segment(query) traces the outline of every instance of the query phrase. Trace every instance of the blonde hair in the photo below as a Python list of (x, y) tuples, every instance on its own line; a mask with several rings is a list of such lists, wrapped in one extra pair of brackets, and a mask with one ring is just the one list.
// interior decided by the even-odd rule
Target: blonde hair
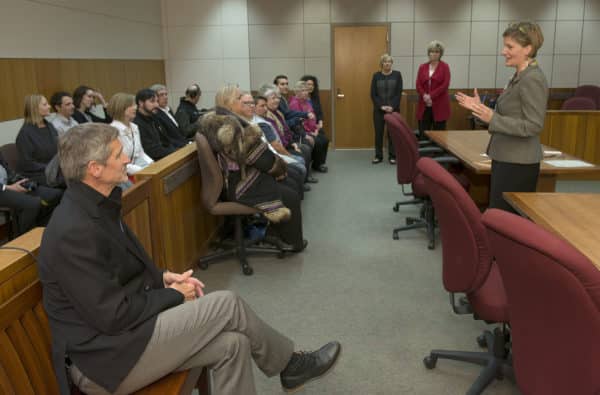
[(45, 96), (38, 94), (33, 94), (25, 97), (24, 104), (24, 123), (29, 124), (38, 125), (42, 123), (44, 119), (39, 112), (39, 107), (42, 100), (45, 100)]
[(306, 82), (304, 81), (297, 81), (294, 86), (294, 90), (303, 90), (307, 89)]
[(443, 56), (445, 48), (444, 44), (442, 42), (437, 40), (433, 40), (428, 44), (427, 49), (427, 54), (428, 56), (430, 52), (435, 51), (439, 51), (440, 53), (440, 60), (442, 56)]
[(525, 47), (529, 45), (533, 48), (528, 57), (535, 58), (538, 50), (543, 46), (544, 38), (541, 28), (537, 23), (531, 22), (519, 22), (510, 24), (503, 33), (503, 37), (508, 37), (512, 39), (522, 46)]
[(125, 121), (125, 111), (130, 107), (135, 104), (135, 96), (131, 94), (125, 93), (115, 93), (111, 98), (108, 103), (107, 107), (107, 111), (110, 116), (115, 120), (123, 122)]
[(231, 109), (231, 105), (233, 101), (239, 98), (240, 93), (239, 88), (237, 84), (230, 84), (223, 87), (218, 90), (215, 96), (215, 105), (221, 107), (228, 108), (226, 109)]
[(380, 58), (380, 66), (382, 66), (384, 62), (389, 61), (391, 61), (393, 64), (393, 59), (388, 53), (384, 53)]

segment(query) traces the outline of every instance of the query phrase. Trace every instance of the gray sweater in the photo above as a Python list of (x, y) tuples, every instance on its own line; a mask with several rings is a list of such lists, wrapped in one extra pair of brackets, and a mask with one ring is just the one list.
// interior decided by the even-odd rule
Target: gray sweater
[(545, 77), (535, 61), (520, 73), (515, 75), (497, 101), (496, 108), (488, 129), (491, 136), (487, 151), (488, 155), (494, 160), (498, 161), (521, 164), (529, 164), (538, 163), (543, 157), (539, 136), (543, 129), (548, 97), (548, 85)]

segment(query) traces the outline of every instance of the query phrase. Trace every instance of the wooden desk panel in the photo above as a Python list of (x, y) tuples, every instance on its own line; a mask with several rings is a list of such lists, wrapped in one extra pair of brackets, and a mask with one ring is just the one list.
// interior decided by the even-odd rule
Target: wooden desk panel
[(211, 215), (203, 208), (201, 192), (201, 180), (195, 144), (189, 144), (163, 159), (154, 163), (136, 174), (136, 180), (150, 179), (152, 198), (151, 216), (158, 224), (158, 232), (153, 238), (154, 260), (159, 267), (177, 272), (181, 272), (194, 267), (198, 258), (207, 251), (208, 243), (216, 231), (218, 224), (218, 218)]
[[(426, 133), (432, 141), (461, 160), (466, 169), (466, 174), (471, 183), (469, 193), (477, 205), (481, 207), (487, 207), (489, 200), (489, 176), (491, 172), (491, 159), (482, 155), (486, 150), (490, 136), (486, 130), (457, 130), (455, 131), (427, 131)], [(578, 174), (600, 175), (600, 166), (572, 168), (560, 168), (552, 166), (542, 161), (538, 180), (537, 191), (542, 192), (554, 192), (557, 176)], [(546, 159), (555, 159), (572, 160), (577, 158), (568, 154), (564, 154)], [(543, 146), (544, 150), (556, 150), (552, 147)]]
[[(24, 251), (5, 249), (0, 249), (0, 304), (5, 302), (25, 287), (34, 282), (37, 278), (37, 269), (34, 258)], [(37, 258), (44, 228), (35, 228), (13, 240), (5, 245), (7, 247), (19, 247), (31, 251)]]
[(600, 229), (600, 194), (560, 193), (526, 193), (506, 192), (503, 196), (516, 210), (541, 226), (563, 238), (585, 255), (600, 269)]

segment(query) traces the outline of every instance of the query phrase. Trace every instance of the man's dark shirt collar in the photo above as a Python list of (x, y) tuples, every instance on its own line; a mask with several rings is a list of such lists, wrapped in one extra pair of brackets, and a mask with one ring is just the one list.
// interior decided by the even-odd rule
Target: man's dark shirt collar
[(67, 192), (78, 203), (95, 218), (106, 216), (113, 220), (118, 220), (120, 216), (122, 204), (121, 205), (122, 191), (120, 187), (116, 187), (111, 191), (110, 195), (106, 197), (90, 186), (82, 182), (74, 182), (69, 185)]

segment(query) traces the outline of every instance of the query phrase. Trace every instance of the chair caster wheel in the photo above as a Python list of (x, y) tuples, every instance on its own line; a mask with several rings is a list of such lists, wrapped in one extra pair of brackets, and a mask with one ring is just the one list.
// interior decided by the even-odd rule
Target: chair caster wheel
[(435, 243), (432, 241), (428, 243), (428, 249), (430, 250), (434, 250), (435, 248)]
[(482, 348), (486, 348), (487, 346), (487, 341), (485, 335), (486, 334), (482, 334), (478, 336), (476, 340), (477, 340), (477, 342), (478, 346)]
[(242, 269), (243, 269), (243, 274), (249, 276), (253, 274), (253, 270), (250, 266), (246, 265), (244, 265)]
[(400, 206), (396, 205), (393, 207), (393, 211), (395, 212), (399, 212), (399, 207)]
[(406, 221), (406, 225), (411, 225), (415, 222), (413, 218), (406, 218), (405, 223)]
[(396, 233), (394, 233), (393, 236), (393, 240), (399, 240), (399, 235)]
[(198, 265), (201, 270), (207, 270), (209, 265), (207, 264), (209, 263), (204, 262), (200, 262)]
[(279, 259), (283, 259), (285, 256), (285, 251), (281, 251), (277, 253), (277, 258)]
[(431, 370), (435, 368), (437, 362), (437, 358), (430, 355), (431, 356), (428, 356), (423, 359), (423, 362), (426, 368)]

